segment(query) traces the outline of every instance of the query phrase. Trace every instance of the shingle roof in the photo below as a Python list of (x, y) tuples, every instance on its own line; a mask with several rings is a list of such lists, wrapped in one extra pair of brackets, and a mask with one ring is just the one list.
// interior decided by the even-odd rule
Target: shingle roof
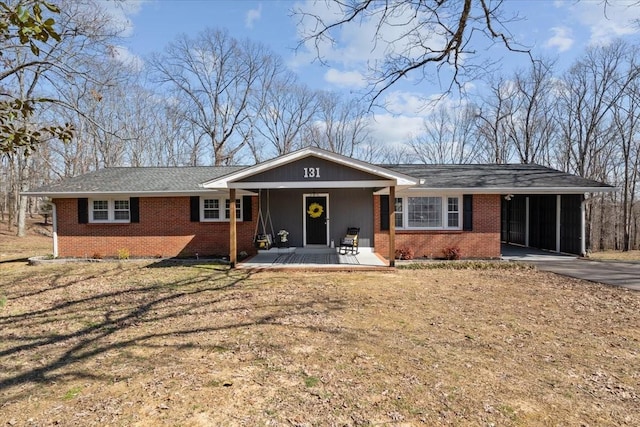
[[(567, 191), (574, 189), (578, 192), (601, 189), (605, 191), (613, 187), (603, 183), (586, 179), (545, 167), (531, 164), (481, 165), (378, 165), (392, 171), (410, 176), (421, 180), (417, 188), (432, 189), (476, 189), (476, 192), (487, 191), (526, 191), (530, 189), (556, 191), (561, 188)], [(208, 166), (204, 167), (119, 167), (107, 168), (39, 188), (28, 192), (27, 194), (47, 195), (67, 195), (111, 193), (133, 194), (138, 193), (194, 193), (206, 191), (201, 185), (206, 182), (246, 168), (248, 166)]]
[(613, 187), (600, 182), (583, 178), (535, 164), (476, 164), (454, 165), (413, 165), (386, 165), (385, 167), (391, 170), (421, 179), (420, 188), (438, 189), (475, 188), (488, 190), (495, 189), (528, 189), (535, 188), (539, 189), (578, 188), (596, 188), (605, 190)]
[(118, 192), (127, 193), (168, 192), (166, 193), (193, 192), (203, 191), (201, 183), (239, 170), (247, 166), (223, 166), (215, 167), (202, 167), (117, 167), (107, 168), (61, 181), (61, 182), (45, 186), (32, 191), (32, 193), (114, 193)]

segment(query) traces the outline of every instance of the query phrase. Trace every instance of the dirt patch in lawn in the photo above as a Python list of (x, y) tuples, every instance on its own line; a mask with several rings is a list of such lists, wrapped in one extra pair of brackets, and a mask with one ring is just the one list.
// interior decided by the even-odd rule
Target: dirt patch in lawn
[(141, 262), (28, 266), (0, 263), (0, 414), (7, 425), (117, 425), (121, 426), (286, 425), (640, 425), (640, 293), (579, 281), (526, 269), (480, 270), (400, 270), (396, 272), (328, 273), (230, 271), (223, 266), (201, 265), (166, 267)]

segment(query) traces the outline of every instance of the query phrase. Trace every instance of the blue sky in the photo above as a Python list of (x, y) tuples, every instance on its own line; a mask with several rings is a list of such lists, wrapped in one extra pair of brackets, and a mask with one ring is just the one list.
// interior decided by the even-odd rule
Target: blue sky
[[(349, 28), (339, 35), (340, 45), (324, 50), (330, 66), (323, 66), (315, 61), (313, 53), (304, 48), (296, 50), (299, 38), (298, 18), (291, 15), (291, 8), (302, 6), (326, 13), (327, 7), (324, 1), (316, 2), (276, 0), (237, 0), (233, 1), (219, 0), (125, 0), (122, 9), (114, 13), (125, 26), (123, 45), (120, 50), (123, 59), (142, 61), (151, 53), (160, 51), (179, 34), (194, 36), (206, 27), (227, 29), (232, 36), (261, 42), (283, 57), (288, 66), (297, 73), (301, 81), (313, 88), (353, 93), (363, 88), (364, 59), (369, 55), (376, 55), (371, 50), (371, 41), (366, 28)], [(588, 46), (606, 44), (619, 37), (637, 44), (640, 31), (640, 7), (635, 0), (616, 0), (605, 11), (602, 0), (563, 1), (557, 0), (505, 0), (504, 11), (507, 15), (519, 14), (521, 19), (506, 26), (514, 38), (531, 49), (534, 55), (557, 59), (557, 69), (561, 71), (567, 68)], [(424, 99), (437, 96), (444, 90), (436, 84), (421, 83), (397, 85), (385, 94), (388, 110), (377, 112), (371, 128), (374, 137), (391, 141), (405, 139), (419, 130), (423, 117), (430, 111), (424, 109)], [(481, 52), (499, 63), (500, 69), (506, 74), (519, 67), (527, 67), (528, 58), (520, 54), (507, 52), (497, 47)], [(472, 84), (469, 91), (479, 90)]]

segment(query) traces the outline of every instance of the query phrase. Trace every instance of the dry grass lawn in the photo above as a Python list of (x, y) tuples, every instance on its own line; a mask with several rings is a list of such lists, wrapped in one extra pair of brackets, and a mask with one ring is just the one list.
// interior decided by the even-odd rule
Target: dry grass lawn
[(608, 251), (596, 252), (590, 253), (589, 257), (595, 260), (603, 260), (614, 261), (612, 260), (621, 261), (640, 261), (640, 250), (635, 250), (623, 252), (624, 251), (618, 251), (610, 250)]
[(402, 270), (392, 273), (231, 272), (224, 267), (211, 265), (169, 266), (130, 262), (108, 263), (25, 266), (21, 263), (0, 263), (0, 412), (7, 425), (293, 425), (640, 425), (640, 294), (523, 269), (503, 270)]
[(217, 265), (172, 265), (148, 262), (114, 262), (27, 266), (22, 262), (0, 262), (0, 423), (11, 426), (147, 426), (270, 425), (274, 426), (427, 425), (529, 426), (533, 425), (638, 426), (640, 417), (640, 293), (565, 278), (528, 269), (451, 270), (399, 270), (395, 272), (340, 273), (232, 271)]
[(19, 259), (24, 259), (31, 256), (52, 254), (52, 239), (46, 236), (51, 234), (51, 218), (45, 227), (42, 217), (38, 216), (27, 220), (27, 236), (19, 238), (15, 235), (17, 231), (15, 227), (9, 228), (6, 221), (0, 221), (0, 262)]

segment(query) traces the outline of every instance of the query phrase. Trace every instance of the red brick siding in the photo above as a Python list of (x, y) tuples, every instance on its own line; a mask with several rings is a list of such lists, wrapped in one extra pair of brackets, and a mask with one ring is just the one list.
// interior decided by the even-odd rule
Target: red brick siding
[[(194, 256), (229, 255), (229, 222), (190, 222), (190, 197), (149, 197), (140, 199), (140, 222), (123, 224), (78, 224), (77, 199), (54, 199), (57, 211), (58, 239), (58, 251), (60, 257), (92, 257), (96, 255), (104, 257), (117, 257), (119, 249), (127, 249), (131, 256), (171, 257), (180, 256), (190, 257)], [(253, 238), (258, 212), (257, 197), (252, 197), (252, 221), (237, 222), (237, 233), (238, 251), (245, 251), (250, 254), (255, 253)]]
[[(459, 246), (463, 258), (496, 258), (500, 256), (500, 195), (473, 195), (473, 231), (402, 231), (396, 230), (396, 248), (407, 247), (413, 249), (416, 257), (428, 256), (433, 257), (441, 257), (443, 248), (454, 246)], [(375, 251), (384, 257), (388, 257), (389, 251), (389, 231), (380, 229), (380, 196), (374, 196), (374, 233)]]

